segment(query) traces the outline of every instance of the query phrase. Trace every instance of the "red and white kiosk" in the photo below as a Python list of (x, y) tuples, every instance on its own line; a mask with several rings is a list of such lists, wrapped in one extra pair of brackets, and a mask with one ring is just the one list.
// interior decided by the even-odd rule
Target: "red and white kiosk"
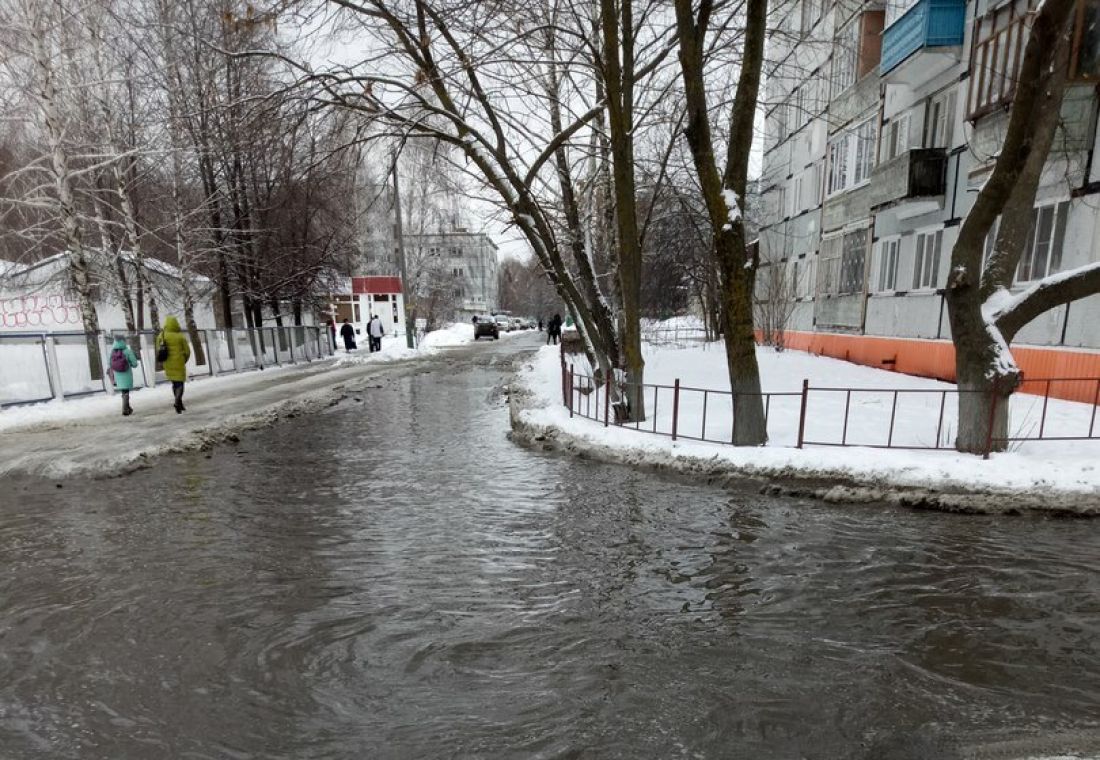
[(362, 346), (366, 346), (367, 325), (373, 315), (378, 315), (387, 336), (405, 335), (405, 310), (401, 278), (393, 276), (353, 276), (345, 286), (345, 293), (333, 294), (331, 312), (338, 329), (345, 319), (351, 322), (357, 333), (357, 342)]

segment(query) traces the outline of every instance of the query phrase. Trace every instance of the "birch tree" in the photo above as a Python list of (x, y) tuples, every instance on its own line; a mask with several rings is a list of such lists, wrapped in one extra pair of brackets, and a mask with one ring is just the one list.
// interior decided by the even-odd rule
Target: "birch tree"
[(85, 222), (78, 204), (77, 189), (87, 168), (79, 166), (73, 156), (72, 133), (78, 129), (72, 119), (74, 87), (64, 64), (64, 51), (72, 45), (80, 23), (65, 6), (51, 0), (16, 0), (0, 11), (0, 25), (4, 27), (2, 59), (10, 82), (17, 83), (30, 109), (30, 119), (41, 136), (44, 150), (40, 158), (21, 170), (29, 179), (30, 187), (17, 202), (33, 206), (45, 213), (40, 230), (54, 225), (65, 248), (68, 276), (79, 305), (87, 344), (89, 366), (93, 380), (102, 378), (103, 371), (98, 342), (99, 323), (93, 294), (94, 274), (85, 241)]

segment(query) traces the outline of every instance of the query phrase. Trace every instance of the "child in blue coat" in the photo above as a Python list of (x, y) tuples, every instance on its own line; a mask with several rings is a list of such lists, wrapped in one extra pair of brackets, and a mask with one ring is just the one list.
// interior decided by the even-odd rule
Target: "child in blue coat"
[(130, 416), (133, 412), (129, 398), (130, 392), (133, 388), (133, 370), (138, 364), (138, 359), (122, 337), (117, 337), (114, 342), (110, 353), (109, 362), (115, 388), (122, 394), (122, 416)]

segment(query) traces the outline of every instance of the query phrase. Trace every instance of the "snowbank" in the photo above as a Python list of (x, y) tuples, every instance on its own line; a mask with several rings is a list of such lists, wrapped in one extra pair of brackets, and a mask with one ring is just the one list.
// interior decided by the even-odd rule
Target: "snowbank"
[[(1100, 513), (1100, 441), (1030, 442), (986, 460), (952, 451), (919, 451), (867, 448), (887, 441), (893, 392), (852, 394), (811, 391), (807, 415), (806, 440), (839, 442), (843, 434), (858, 447), (794, 446), (797, 440), (801, 384), (805, 377), (814, 386), (899, 389), (893, 433), (894, 444), (929, 445), (936, 440), (942, 393), (906, 394), (902, 391), (954, 389), (950, 385), (797, 352), (758, 349), (764, 391), (792, 394), (774, 397), (769, 406), (769, 446), (745, 448), (718, 443), (679, 440), (571, 416), (562, 403), (559, 353), (546, 347), (518, 372), (512, 419), (520, 438), (587, 452), (620, 461), (712, 477), (751, 476), (837, 500), (884, 500), (977, 511), (1048, 509)], [(720, 390), (726, 387), (725, 353), (718, 344), (705, 348), (646, 348), (646, 383), (671, 385), (678, 377), (685, 386)], [(728, 437), (732, 419), (728, 397), (709, 396), (704, 428), (701, 394), (683, 393), (678, 424), (681, 435), (712, 438)], [(1045, 434), (1081, 434), (1089, 428), (1092, 406), (1051, 399)], [(1043, 398), (1019, 394), (1014, 399), (1010, 417), (1014, 430), (1034, 430)], [(663, 391), (646, 426), (671, 431), (671, 391)], [(947, 394), (940, 441), (953, 439), (954, 400)], [(849, 427), (843, 431), (845, 403), (850, 403)]]

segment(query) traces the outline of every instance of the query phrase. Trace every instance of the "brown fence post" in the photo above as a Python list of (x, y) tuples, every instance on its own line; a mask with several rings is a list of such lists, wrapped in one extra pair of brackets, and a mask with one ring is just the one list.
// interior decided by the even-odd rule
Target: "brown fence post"
[(808, 379), (804, 379), (803, 382), (801, 397), (799, 426), (798, 433), (797, 448), (803, 448), (806, 417), (808, 401), (808, 392), (809, 388)]
[(567, 381), (567, 367), (564, 358), (564, 354), (561, 357), (561, 384), (562, 400), (563, 404), (567, 404), (567, 393), (566, 389)]
[(997, 406), (997, 394), (994, 390), (992, 394), (991, 406), (990, 411), (986, 445), (983, 459), (988, 460), (991, 452), (993, 440), (993, 431)]
[(574, 368), (571, 363), (569, 367), (568, 386), (568, 394), (569, 398), (568, 405), (571, 419), (574, 415), (574, 410), (573, 406), (574, 396)]
[(608, 428), (609, 422), (609, 412), (611, 404), (610, 402), (611, 396), (612, 376), (613, 370), (608, 370), (605, 380), (605, 394), (604, 417), (604, 426)]
[(678, 419), (680, 395), (680, 380), (677, 378), (674, 382), (673, 414), (672, 425), (672, 439), (673, 441), (677, 440), (678, 426)]

